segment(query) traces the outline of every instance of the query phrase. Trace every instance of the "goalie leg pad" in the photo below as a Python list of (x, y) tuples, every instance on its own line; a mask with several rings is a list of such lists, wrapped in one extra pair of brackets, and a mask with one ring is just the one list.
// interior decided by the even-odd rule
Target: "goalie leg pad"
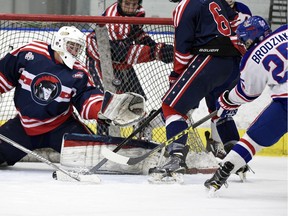
[[(79, 171), (79, 170), (89, 170), (104, 158), (101, 154), (101, 150), (104, 146), (112, 150), (116, 148), (116, 146), (124, 140), (124, 138), (118, 137), (101, 136), (97, 135), (79, 134), (66, 134), (63, 139), (61, 152), (60, 159), (60, 164), (65, 167)], [(153, 165), (156, 166), (157, 161), (154, 156), (147, 159), (141, 163), (131, 166), (119, 164), (109, 161), (103, 165), (99, 171), (99, 173), (103, 173), (132, 174), (148, 174), (148, 168)], [(126, 147), (120, 150), (119, 154), (132, 157), (139, 156), (144, 154), (154, 148), (157, 144), (149, 142), (138, 140), (132, 140), (127, 143)]]

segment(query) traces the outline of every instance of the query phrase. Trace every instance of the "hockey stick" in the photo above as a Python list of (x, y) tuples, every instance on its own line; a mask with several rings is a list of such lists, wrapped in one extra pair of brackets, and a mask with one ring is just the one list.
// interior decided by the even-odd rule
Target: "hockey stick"
[[(145, 127), (161, 112), (161, 108), (160, 108), (156, 111), (155, 111), (147, 117), (143, 123), (135, 130), (124, 140), (112, 151), (115, 153), (117, 152), (125, 145), (138, 133)], [(105, 164), (108, 160), (107, 158), (104, 158), (96, 165), (89, 170), (90, 173), (96, 173), (97, 170)]]
[(161, 144), (160, 144), (152, 150), (141, 156), (132, 158), (124, 156), (117, 154), (113, 151), (113, 152), (107, 148), (103, 147), (101, 151), (102, 155), (107, 159), (120, 164), (130, 165), (134, 165), (142, 161), (154, 153), (158, 151), (164, 147), (169, 145), (180, 138), (188, 133), (190, 129), (193, 129), (197, 127), (217, 114), (217, 111), (215, 111), (204, 117), (198, 121), (194, 123), (186, 129), (179, 133), (174, 136), (168, 140)]
[(59, 171), (73, 179), (80, 182), (89, 182), (100, 183), (101, 180), (98, 177), (94, 176), (92, 177), (94, 178), (87, 178), (86, 175), (84, 175), (77, 173), (72, 173), (56, 165), (47, 159), (36, 153), (28, 149), (12, 140), (1, 134), (0, 135), (0, 139), (11, 145), (20, 150), (24, 152), (33, 156), (40, 161)]

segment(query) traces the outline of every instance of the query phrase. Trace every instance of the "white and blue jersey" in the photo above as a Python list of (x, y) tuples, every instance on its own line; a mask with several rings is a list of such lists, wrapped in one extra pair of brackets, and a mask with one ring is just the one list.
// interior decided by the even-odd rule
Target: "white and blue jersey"
[(284, 25), (276, 30), (276, 31), (256, 46), (247, 51), (248, 52), (244, 55), (240, 65), (241, 77), (240, 81), (236, 87), (232, 90), (229, 95), (229, 99), (234, 103), (241, 104), (252, 101), (261, 95), (266, 85), (270, 87), (272, 92), (273, 92), (271, 96), (273, 99), (278, 98), (286, 98), (286, 100), (288, 96), (287, 89), (287, 60), (288, 34), (287, 25)]
[(267, 84), (270, 88), (272, 101), (255, 119), (248, 129), (247, 132), (234, 147), (225, 160), (233, 161), (236, 157), (232, 157), (236, 153), (241, 156), (243, 163), (248, 163), (256, 153), (264, 147), (270, 146), (276, 143), (287, 131), (287, 100), (288, 96), (287, 75), (287, 68), (288, 56), (287, 52), (288, 42), (288, 34), (287, 25), (283, 25), (262, 41), (256, 46), (250, 49), (244, 56), (241, 62), (241, 78), (238, 84), (229, 92), (229, 98), (233, 103), (242, 104), (255, 100), (263, 91)]

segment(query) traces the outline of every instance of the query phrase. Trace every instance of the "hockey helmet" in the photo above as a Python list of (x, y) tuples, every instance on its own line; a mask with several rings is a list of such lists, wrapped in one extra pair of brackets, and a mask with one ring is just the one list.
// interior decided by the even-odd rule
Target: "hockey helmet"
[(247, 49), (253, 45), (256, 44), (261, 41), (266, 37), (272, 32), (270, 27), (268, 24), (262, 17), (258, 16), (252, 16), (245, 21), (240, 24), (236, 30), (236, 33), (239, 40), (243, 43), (244, 43)]
[(72, 69), (75, 62), (78, 59), (82, 52), (85, 46), (85, 35), (79, 30), (75, 27), (73, 26), (63, 26), (54, 34), (52, 39), (51, 48), (58, 53), (65, 64), (66, 65), (71, 69)]

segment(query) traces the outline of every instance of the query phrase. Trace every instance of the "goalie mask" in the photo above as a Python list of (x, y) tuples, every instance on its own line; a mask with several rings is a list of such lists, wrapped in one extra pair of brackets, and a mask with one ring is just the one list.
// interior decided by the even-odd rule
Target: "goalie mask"
[(66, 65), (71, 69), (72, 69), (75, 62), (78, 59), (82, 52), (85, 46), (85, 35), (79, 30), (76, 27), (72, 26), (64, 26), (59, 29), (54, 35), (52, 40), (51, 47), (54, 51), (58, 52), (58, 53), (65, 64)]
[(245, 45), (247, 49), (253, 45), (258, 43), (264, 39), (266, 37), (272, 32), (270, 27), (268, 24), (262, 17), (258, 16), (252, 16), (245, 21), (240, 24), (237, 29), (236, 32), (238, 39)]

